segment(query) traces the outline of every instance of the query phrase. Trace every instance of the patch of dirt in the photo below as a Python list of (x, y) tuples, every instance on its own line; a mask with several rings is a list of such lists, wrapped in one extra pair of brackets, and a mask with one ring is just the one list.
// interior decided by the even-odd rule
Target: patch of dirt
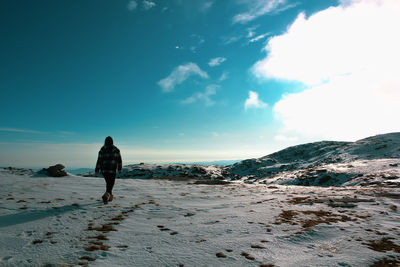
[(220, 252), (216, 253), (216, 256), (219, 258), (224, 258), (228, 257), (224, 254), (225, 253)]
[(298, 204), (304, 204), (313, 203), (309, 196), (305, 196), (307, 197), (295, 197), (287, 201), (287, 203), (295, 205)]
[[(322, 223), (330, 224), (331, 223), (353, 221), (357, 220), (346, 215), (338, 214), (333, 213), (329, 211), (317, 210), (318, 211), (312, 210), (301, 211), (287, 210), (283, 210), (276, 218), (274, 224), (279, 224), (286, 223), (291, 225), (295, 225), (300, 223), (305, 230), (308, 230), (313, 227)], [(300, 214), (309, 215), (306, 217), (300, 216)]]
[(255, 260), (255, 257), (252, 256), (246, 252), (242, 252), (241, 255), (242, 257), (243, 255), (246, 259), (251, 260)]
[(108, 232), (113, 231), (117, 231), (117, 229), (116, 229), (109, 224), (103, 224), (102, 227), (92, 227), (90, 226), (86, 229), (89, 231), (98, 231), (107, 233)]
[(380, 260), (373, 263), (370, 267), (396, 267), (400, 266), (400, 262), (399, 260), (384, 258)]
[(376, 196), (381, 197), (385, 197), (395, 199), (400, 199), (400, 194), (396, 193), (386, 192), (380, 192), (382, 193), (377, 193)]
[(95, 245), (99, 246), (103, 245), (103, 242), (99, 241), (89, 241), (89, 243)]
[(97, 259), (87, 256), (83, 256), (79, 259), (81, 260), (94, 261)]
[(119, 215), (111, 219), (113, 221), (121, 221), (125, 219), (122, 215)]
[(297, 211), (289, 210), (282, 210), (281, 214), (279, 214), (274, 223), (275, 224), (283, 224), (281, 223), (293, 224), (292, 219), (293, 221), (294, 217), (298, 215), (298, 213)]
[(206, 179), (202, 180), (198, 180), (193, 183), (193, 184), (197, 185), (201, 184), (210, 185), (224, 185), (231, 184), (231, 182), (222, 180), (217, 180)]
[(397, 253), (400, 253), (400, 246), (392, 242), (393, 241), (389, 240), (394, 238), (383, 238), (380, 240), (371, 240), (366, 243), (361, 243), (364, 245), (366, 245), (369, 249), (381, 252), (393, 251)]
[(96, 245), (94, 245), (84, 248), (86, 251), (90, 251), (91, 253), (91, 251), (100, 250), (100, 246)]
[(265, 247), (260, 245), (256, 245), (258, 244), (254, 245), (251, 245), (251, 248), (261, 249), (265, 249)]

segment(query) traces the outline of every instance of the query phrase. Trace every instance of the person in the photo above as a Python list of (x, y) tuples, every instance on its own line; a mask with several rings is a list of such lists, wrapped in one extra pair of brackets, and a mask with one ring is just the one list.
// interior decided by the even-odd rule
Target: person
[(115, 183), (116, 173), (117, 169), (120, 174), (122, 171), (122, 159), (120, 154), (120, 150), (113, 144), (113, 139), (109, 136), (105, 138), (104, 146), (99, 150), (95, 171), (96, 177), (101, 172), (106, 182), (106, 191), (102, 197), (104, 204), (114, 199), (112, 192)]

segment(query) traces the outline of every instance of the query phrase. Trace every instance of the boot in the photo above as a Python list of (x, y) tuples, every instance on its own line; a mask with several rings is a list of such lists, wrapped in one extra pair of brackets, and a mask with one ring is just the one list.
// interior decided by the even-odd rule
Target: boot
[(107, 192), (103, 194), (105, 195), (102, 196), (102, 201), (103, 199), (104, 204), (107, 204), (109, 200), (110, 196), (111, 195)]

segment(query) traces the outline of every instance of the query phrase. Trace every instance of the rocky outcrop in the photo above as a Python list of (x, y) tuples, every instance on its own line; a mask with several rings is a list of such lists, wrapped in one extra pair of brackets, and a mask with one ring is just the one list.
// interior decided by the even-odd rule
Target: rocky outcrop
[(48, 168), (44, 168), (42, 169), (42, 173), (44, 173), (48, 175), (48, 176), (55, 177), (60, 177), (67, 176), (67, 172), (64, 170), (65, 166), (61, 164), (57, 164), (53, 166), (51, 166)]

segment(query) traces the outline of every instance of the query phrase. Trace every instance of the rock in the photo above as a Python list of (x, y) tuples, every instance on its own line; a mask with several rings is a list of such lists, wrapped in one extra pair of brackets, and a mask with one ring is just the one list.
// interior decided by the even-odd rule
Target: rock
[(67, 176), (67, 174), (65, 170), (64, 171), (65, 166), (61, 164), (57, 164), (49, 167), (48, 169), (44, 168), (43, 171), (46, 171), (49, 176), (54, 177), (60, 177)]

